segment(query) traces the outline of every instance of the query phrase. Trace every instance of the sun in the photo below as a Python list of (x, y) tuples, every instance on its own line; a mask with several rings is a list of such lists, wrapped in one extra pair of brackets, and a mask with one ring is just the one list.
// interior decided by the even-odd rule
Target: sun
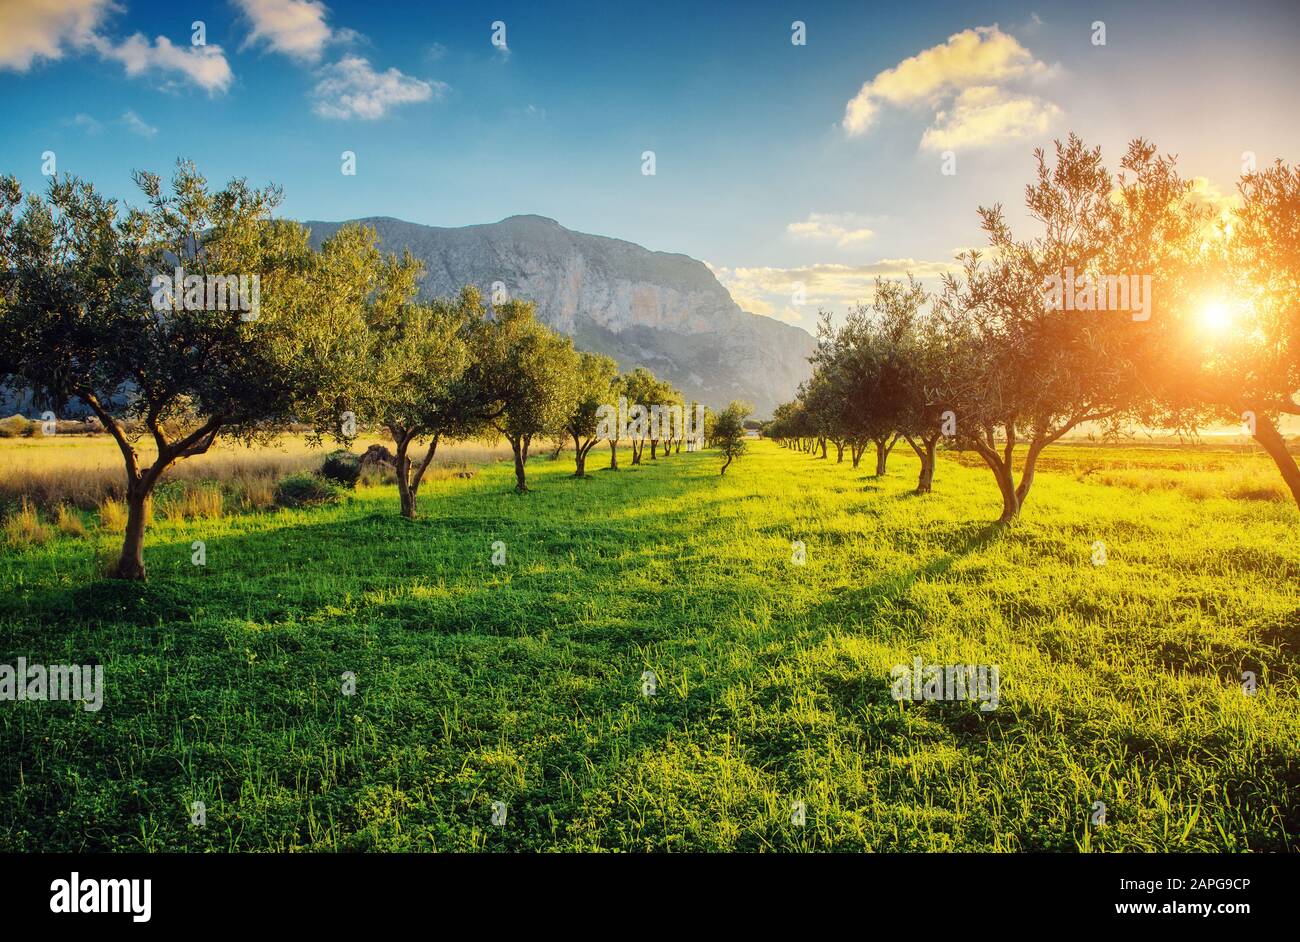
[(1202, 329), (1209, 333), (1222, 334), (1230, 328), (1234, 319), (1233, 307), (1227, 302), (1221, 299), (1210, 299), (1203, 303), (1200, 309), (1199, 318)]

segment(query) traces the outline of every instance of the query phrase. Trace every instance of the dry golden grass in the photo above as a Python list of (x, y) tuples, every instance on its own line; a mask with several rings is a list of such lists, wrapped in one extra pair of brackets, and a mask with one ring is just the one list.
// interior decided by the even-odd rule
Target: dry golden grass
[[(125, 531), (128, 518), (128, 513), (125, 503), (109, 496), (101, 502), (98, 508), (100, 528), (111, 533), (121, 533)], [(148, 516), (152, 516), (151, 512)]]
[(76, 537), (84, 537), (89, 533), (84, 521), (78, 512), (67, 505), (62, 503), (57, 507), (55, 525), (58, 530), (65, 535)]
[(44, 543), (51, 537), (50, 531), (42, 522), (36, 509), (27, 499), (23, 498), (17, 511), (9, 515), (4, 522), (5, 541), (11, 546), (17, 547)]
[[(125, 476), (121, 455), (113, 439), (106, 435), (58, 435), (0, 439), (0, 504), (15, 504), (25, 497), (35, 506), (52, 512), (65, 503), (82, 510), (101, 510), (105, 502), (125, 500)], [(179, 462), (166, 472), (162, 481), (217, 482), (231, 499), (229, 506), (244, 510), (260, 510), (272, 505), (275, 482), (291, 474), (317, 471), (333, 445), (311, 447), (303, 435), (285, 434), (269, 445), (248, 447), (219, 441), (209, 453)], [(461, 469), (511, 458), (507, 443), (490, 444), (472, 443), (441, 445), (425, 478), (432, 479), (451, 476)], [(352, 451), (362, 453), (370, 444), (383, 444), (391, 449), (391, 443), (375, 436), (355, 441)], [(155, 454), (149, 441), (138, 442), (140, 461), (149, 463)], [(377, 471), (378, 480), (394, 481), (390, 468)], [(534, 454), (542, 455), (541, 447), (534, 446)]]
[(219, 519), (224, 513), (224, 496), (219, 487), (208, 484), (197, 485), (185, 483), (176, 491), (170, 491), (155, 497), (154, 503), (161, 517), (170, 520)]

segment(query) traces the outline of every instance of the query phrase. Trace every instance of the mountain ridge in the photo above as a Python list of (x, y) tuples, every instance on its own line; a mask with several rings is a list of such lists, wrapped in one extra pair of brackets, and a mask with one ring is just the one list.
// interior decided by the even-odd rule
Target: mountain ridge
[(623, 371), (642, 365), (672, 382), (687, 395), (719, 408), (736, 398), (751, 401), (758, 415), (769, 415), (776, 404), (794, 396), (797, 385), (811, 373), (807, 360), (816, 342), (803, 328), (742, 310), (705, 264), (685, 254), (651, 250), (631, 241), (570, 230), (551, 217), (520, 213), (495, 222), (456, 227), (431, 226), (387, 216), (362, 217), (340, 222), (304, 221), (316, 246), (348, 222), (373, 227), (385, 252), (408, 249), (425, 264), (422, 298), (453, 295), (467, 284), (475, 284), (489, 297), (494, 281), (503, 283), (510, 296), (532, 301), (542, 322), (573, 337), (577, 348), (614, 356)]

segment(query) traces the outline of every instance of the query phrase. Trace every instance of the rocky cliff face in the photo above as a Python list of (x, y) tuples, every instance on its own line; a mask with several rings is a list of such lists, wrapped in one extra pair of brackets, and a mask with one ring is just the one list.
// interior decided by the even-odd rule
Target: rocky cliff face
[[(776, 404), (792, 397), (798, 383), (811, 374), (807, 360), (815, 341), (805, 330), (741, 310), (704, 264), (685, 255), (653, 252), (630, 242), (569, 231), (553, 220), (538, 216), (513, 216), (498, 223), (454, 228), (429, 227), (389, 218), (359, 220), (375, 229), (386, 251), (409, 250), (426, 265), (422, 294), (431, 297), (456, 294), (465, 284), (475, 284), (489, 297), (493, 282), (502, 282), (511, 296), (533, 301), (543, 322), (573, 337), (578, 348), (611, 355), (625, 371), (641, 365), (670, 380), (687, 395), (719, 409), (737, 397), (751, 402), (760, 416), (769, 415)], [(336, 231), (341, 223), (307, 222), (316, 244)]]

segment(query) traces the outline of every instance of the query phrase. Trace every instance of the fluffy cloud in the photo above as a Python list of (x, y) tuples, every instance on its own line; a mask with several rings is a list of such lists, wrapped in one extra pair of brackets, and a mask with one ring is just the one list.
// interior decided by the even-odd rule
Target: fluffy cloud
[(12, 2), (0, 3), (0, 69), (14, 69), (21, 72), (27, 71), (36, 59), (62, 59), (65, 46), (85, 47), (105, 17), (113, 9), (111, 0), (28, 0), (24, 3)]
[(232, 82), (232, 73), (220, 46), (176, 46), (163, 36), (151, 42), (139, 32), (121, 42), (112, 41), (100, 31), (106, 15), (119, 9), (109, 0), (27, 0), (0, 5), (0, 67), (26, 71), (36, 59), (58, 60), (70, 49), (75, 52), (94, 51), (107, 60), (122, 64), (128, 76), (134, 77), (148, 73), (177, 77), (212, 92), (224, 91)]
[(938, 151), (976, 148), (1044, 133), (1061, 113), (1057, 106), (1032, 96), (1015, 95), (993, 86), (978, 86), (963, 90), (949, 107), (937, 112), (934, 125), (926, 130), (921, 141), (922, 149)]
[(854, 214), (836, 214), (810, 213), (806, 221), (787, 224), (787, 232), (795, 238), (823, 242), (832, 242), (841, 247), (856, 245), (865, 242), (874, 236), (874, 232), (864, 225), (865, 219)]
[(165, 37), (158, 37), (151, 43), (143, 34), (137, 33), (117, 44), (101, 36), (94, 36), (89, 43), (103, 58), (122, 63), (128, 76), (134, 77), (148, 73), (179, 77), (212, 93), (226, 91), (234, 77), (220, 46), (177, 46)]
[(842, 126), (849, 136), (862, 136), (873, 126), (883, 105), (900, 107), (923, 104), (936, 110), (936, 125), (928, 129), (921, 145), (927, 148), (978, 147), (1043, 130), (1059, 112), (1055, 105), (1030, 96), (1012, 94), (1000, 87), (1010, 82), (1041, 78), (1053, 71), (1017, 40), (994, 25), (964, 30), (882, 72), (864, 84), (846, 106)]
[(335, 33), (326, 23), (326, 9), (323, 3), (312, 0), (235, 0), (253, 26), (246, 44), (265, 43), (270, 49), (298, 60), (310, 63), (318, 62), (327, 44), (336, 38)]
[(372, 68), (368, 59), (350, 54), (324, 70), (313, 92), (317, 100), (314, 109), (321, 116), (333, 118), (359, 118), (372, 120), (383, 117), (391, 107), (401, 104), (422, 102), (443, 97), (448, 87), (445, 83), (424, 81), (405, 75), (393, 67), (380, 74)]

